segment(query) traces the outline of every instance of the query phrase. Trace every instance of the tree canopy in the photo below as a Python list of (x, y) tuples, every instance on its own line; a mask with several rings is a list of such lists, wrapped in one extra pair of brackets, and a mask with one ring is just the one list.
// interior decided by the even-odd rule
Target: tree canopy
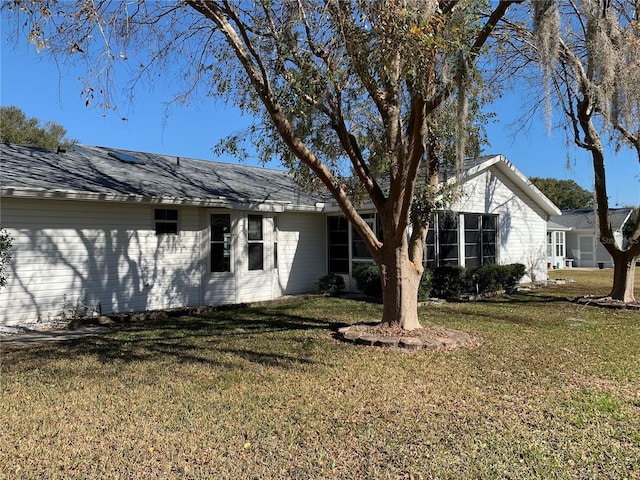
[[(336, 0), (257, 1), (249, 2), (194, 0), (175, 2), (79, 1), (14, 1), (9, 3), (16, 20), (36, 48), (52, 54), (87, 61), (88, 71), (84, 92), (87, 102), (97, 102), (105, 108), (116, 108), (111, 76), (116, 67), (134, 72), (134, 82), (165, 77), (167, 64), (179, 71), (180, 99), (197, 92), (232, 102), (257, 119), (251, 129), (225, 141), (221, 148), (242, 154), (242, 139), (250, 138), (261, 159), (277, 157), (306, 185), (319, 186), (330, 193), (361, 237), (380, 268), (383, 285), (383, 323), (413, 329), (420, 326), (417, 316), (417, 289), (423, 270), (422, 260), (429, 215), (444, 197), (438, 182), (440, 171), (453, 168), (467, 155), (476, 153), (481, 137), (480, 107), (490, 88), (483, 83), (476, 61), (486, 50), (488, 38), (515, 1), (421, 0), (384, 1)], [(377, 211), (384, 236), (380, 239), (358, 211), (364, 201)]]
[(61, 125), (52, 121), (43, 122), (35, 117), (29, 118), (26, 115), (21, 109), (15, 106), (9, 106), (7, 107), (0, 107), (0, 142), (54, 149), (59, 146), (64, 147), (68, 147), (77, 141), (66, 137), (67, 132), (65, 128)]
[(618, 148), (630, 148), (640, 160), (640, 42), (640, 8), (637, 0), (542, 0), (533, 2), (533, 18), (528, 21), (510, 23), (509, 44), (515, 48), (508, 50), (507, 58), (514, 61), (521, 72), (537, 66), (543, 80), (535, 82), (537, 90), (543, 84), (548, 118), (557, 113), (570, 141), (590, 154), (594, 175), (595, 208), (598, 215), (598, 232), (601, 243), (614, 260), (614, 278), (611, 297), (628, 302), (635, 301), (633, 290), (636, 259), (640, 252), (640, 223), (625, 246), (621, 249), (615, 241), (610, 219), (605, 162), (607, 154), (606, 143), (611, 142)]
[(530, 177), (530, 181), (556, 205), (561, 210), (593, 208), (593, 194), (587, 190), (583, 188), (573, 180), (562, 180), (551, 178)]

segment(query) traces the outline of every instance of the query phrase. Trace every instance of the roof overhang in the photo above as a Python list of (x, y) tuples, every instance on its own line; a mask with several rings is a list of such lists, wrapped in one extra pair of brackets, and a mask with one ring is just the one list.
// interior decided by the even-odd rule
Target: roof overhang
[(256, 199), (230, 200), (223, 197), (213, 198), (190, 198), (145, 196), (128, 194), (98, 193), (58, 190), (51, 190), (35, 188), (1, 187), (0, 196), (4, 198), (39, 199), (70, 201), (101, 202), (160, 205), (189, 206), (207, 208), (224, 208), (238, 210), (247, 210), (269, 212), (299, 211), (308, 212), (324, 212), (324, 203), (317, 203), (312, 205)]

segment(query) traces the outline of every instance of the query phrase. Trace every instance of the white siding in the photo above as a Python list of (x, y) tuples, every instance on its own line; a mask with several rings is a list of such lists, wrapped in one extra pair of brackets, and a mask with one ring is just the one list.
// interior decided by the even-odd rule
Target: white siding
[(494, 168), (484, 171), (464, 183), (463, 192), (458, 200), (451, 205), (451, 210), (468, 213), (486, 213), (499, 215), (497, 260), (499, 264), (519, 263), (525, 264), (528, 272), (533, 267), (535, 271), (536, 280), (546, 279), (546, 214), (534, 201), (505, 176)]
[(199, 282), (200, 278), (198, 256), (193, 254), (198, 250), (198, 216), (196, 208), (179, 208), (179, 235), (155, 236), (154, 207), (150, 205), (30, 200), (2, 198), (2, 226), (8, 229), (14, 239), (7, 285), (0, 293), (0, 323), (12, 324), (56, 316), (60, 312), (64, 298), (73, 303), (85, 293), (90, 304), (101, 303), (103, 312), (144, 310), (173, 306), (198, 304), (200, 299)]
[(318, 290), (316, 284), (320, 277), (327, 273), (326, 216), (321, 214), (286, 213), (279, 215), (278, 255), (279, 261), (279, 279), (281, 290), (284, 294), (295, 294)]

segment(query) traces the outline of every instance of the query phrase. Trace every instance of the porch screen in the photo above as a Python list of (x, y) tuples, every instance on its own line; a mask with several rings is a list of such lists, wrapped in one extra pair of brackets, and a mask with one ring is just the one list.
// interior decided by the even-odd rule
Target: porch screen
[(328, 243), (329, 249), (329, 272), (334, 273), (338, 273), (349, 274), (349, 223), (345, 216), (329, 216), (327, 219)]
[(231, 272), (231, 223), (229, 214), (211, 214), (211, 272)]
[(465, 257), (465, 266), (470, 267), (492, 263), (496, 263), (497, 215), (464, 214), (464, 221)]
[(445, 213), (438, 213), (438, 265), (459, 265), (458, 250), (458, 218), (457, 214)]

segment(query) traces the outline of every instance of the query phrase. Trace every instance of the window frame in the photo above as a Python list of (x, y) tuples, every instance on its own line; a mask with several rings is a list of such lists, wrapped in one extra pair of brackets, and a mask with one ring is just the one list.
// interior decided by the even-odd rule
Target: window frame
[[(265, 269), (264, 248), (264, 216), (259, 214), (249, 214), (247, 217), (247, 269), (250, 271), (261, 271)], [(259, 230), (257, 238), (252, 238), (251, 224), (252, 220), (259, 222)], [(258, 264), (251, 263), (256, 260), (252, 257), (252, 249), (259, 253), (260, 262)]]
[[(210, 273), (215, 274), (232, 272), (232, 264), (233, 266), (232, 256), (233, 221), (230, 213), (211, 213), (209, 218), (210, 222), (210, 245), (209, 252), (210, 256), (209, 267)], [(228, 220), (228, 232), (222, 231), (222, 239), (214, 239), (214, 217), (226, 217)], [(214, 245), (222, 245), (222, 261), (223, 269), (214, 269)]]
[[(179, 235), (179, 226), (180, 214), (178, 208), (154, 208), (154, 213), (153, 213), (155, 233), (156, 236), (173, 235)], [(175, 214), (175, 218), (168, 218), (168, 213)], [(166, 229), (167, 226), (172, 226), (173, 228)]]

